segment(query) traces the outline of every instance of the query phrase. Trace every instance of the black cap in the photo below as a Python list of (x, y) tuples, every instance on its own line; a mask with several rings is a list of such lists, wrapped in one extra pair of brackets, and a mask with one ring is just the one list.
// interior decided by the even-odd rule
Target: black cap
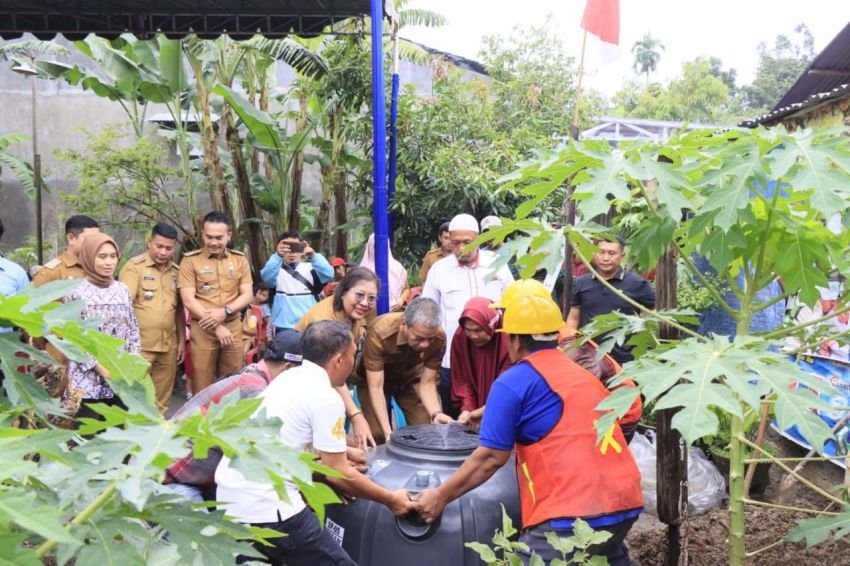
[(301, 333), (295, 330), (288, 329), (278, 331), (268, 345), (263, 356), (264, 360), (275, 362), (288, 362), (300, 364), (302, 362)]

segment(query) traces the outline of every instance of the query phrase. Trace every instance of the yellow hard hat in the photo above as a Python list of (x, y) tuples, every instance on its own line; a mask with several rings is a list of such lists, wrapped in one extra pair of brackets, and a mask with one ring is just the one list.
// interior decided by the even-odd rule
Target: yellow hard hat
[(504, 310), (503, 325), (499, 332), (514, 334), (530, 335), (535, 334), (549, 334), (557, 332), (565, 325), (560, 310), (555, 302), (549, 297), (543, 297), (535, 295), (517, 297), (511, 301)]
[(535, 296), (547, 298), (551, 298), (551, 293), (543, 284), (536, 280), (532, 279), (522, 279), (512, 283), (506, 287), (499, 301), (489, 306), (493, 308), (505, 309), (514, 300), (520, 297), (531, 296)]

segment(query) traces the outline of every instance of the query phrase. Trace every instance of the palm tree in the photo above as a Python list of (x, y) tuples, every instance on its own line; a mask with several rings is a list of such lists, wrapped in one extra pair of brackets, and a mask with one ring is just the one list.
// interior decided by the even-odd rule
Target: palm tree
[(639, 74), (643, 74), (647, 84), (649, 74), (655, 72), (661, 55), (660, 52), (666, 49), (659, 39), (654, 38), (647, 32), (642, 39), (636, 42), (633, 46), (631, 50), (634, 55), (633, 69)]

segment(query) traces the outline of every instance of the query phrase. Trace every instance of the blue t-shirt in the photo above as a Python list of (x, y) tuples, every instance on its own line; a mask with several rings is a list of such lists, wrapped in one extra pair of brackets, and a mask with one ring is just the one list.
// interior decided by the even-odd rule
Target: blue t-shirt
[[(4, 257), (0, 256), (0, 294), (7, 297), (15, 294), (21, 291), (29, 285), (29, 279), (24, 269), (17, 264), (9, 260)], [(12, 328), (0, 327), (0, 332), (10, 332)]]
[[(516, 443), (524, 445), (531, 444), (544, 438), (559, 422), (564, 409), (563, 399), (551, 389), (540, 373), (536, 371), (530, 363), (520, 362), (503, 372), (494, 383), (487, 398), (480, 434), (480, 445), (494, 450), (512, 450)], [(615, 524), (638, 515), (642, 509), (619, 512), (585, 519), (591, 527), (600, 527)], [(553, 518), (551, 528), (572, 529), (572, 518)]]

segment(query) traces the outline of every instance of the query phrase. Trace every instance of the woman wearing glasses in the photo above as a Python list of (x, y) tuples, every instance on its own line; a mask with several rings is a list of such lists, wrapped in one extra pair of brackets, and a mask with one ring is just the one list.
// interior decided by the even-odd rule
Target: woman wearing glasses
[[(375, 273), (369, 269), (362, 267), (356, 267), (349, 270), (339, 283), (332, 296), (326, 298), (314, 305), (295, 325), (295, 329), (302, 332), (312, 323), (321, 320), (348, 321), (352, 326), (352, 333), (359, 350), (368, 322), (376, 316), (375, 309), (380, 282)], [(355, 403), (346, 385), (344, 385), (336, 389), (343, 399), (348, 417), (351, 421), (356, 442), (359, 447), (366, 448), (368, 444), (376, 445), (368, 423), (360, 410)]]

